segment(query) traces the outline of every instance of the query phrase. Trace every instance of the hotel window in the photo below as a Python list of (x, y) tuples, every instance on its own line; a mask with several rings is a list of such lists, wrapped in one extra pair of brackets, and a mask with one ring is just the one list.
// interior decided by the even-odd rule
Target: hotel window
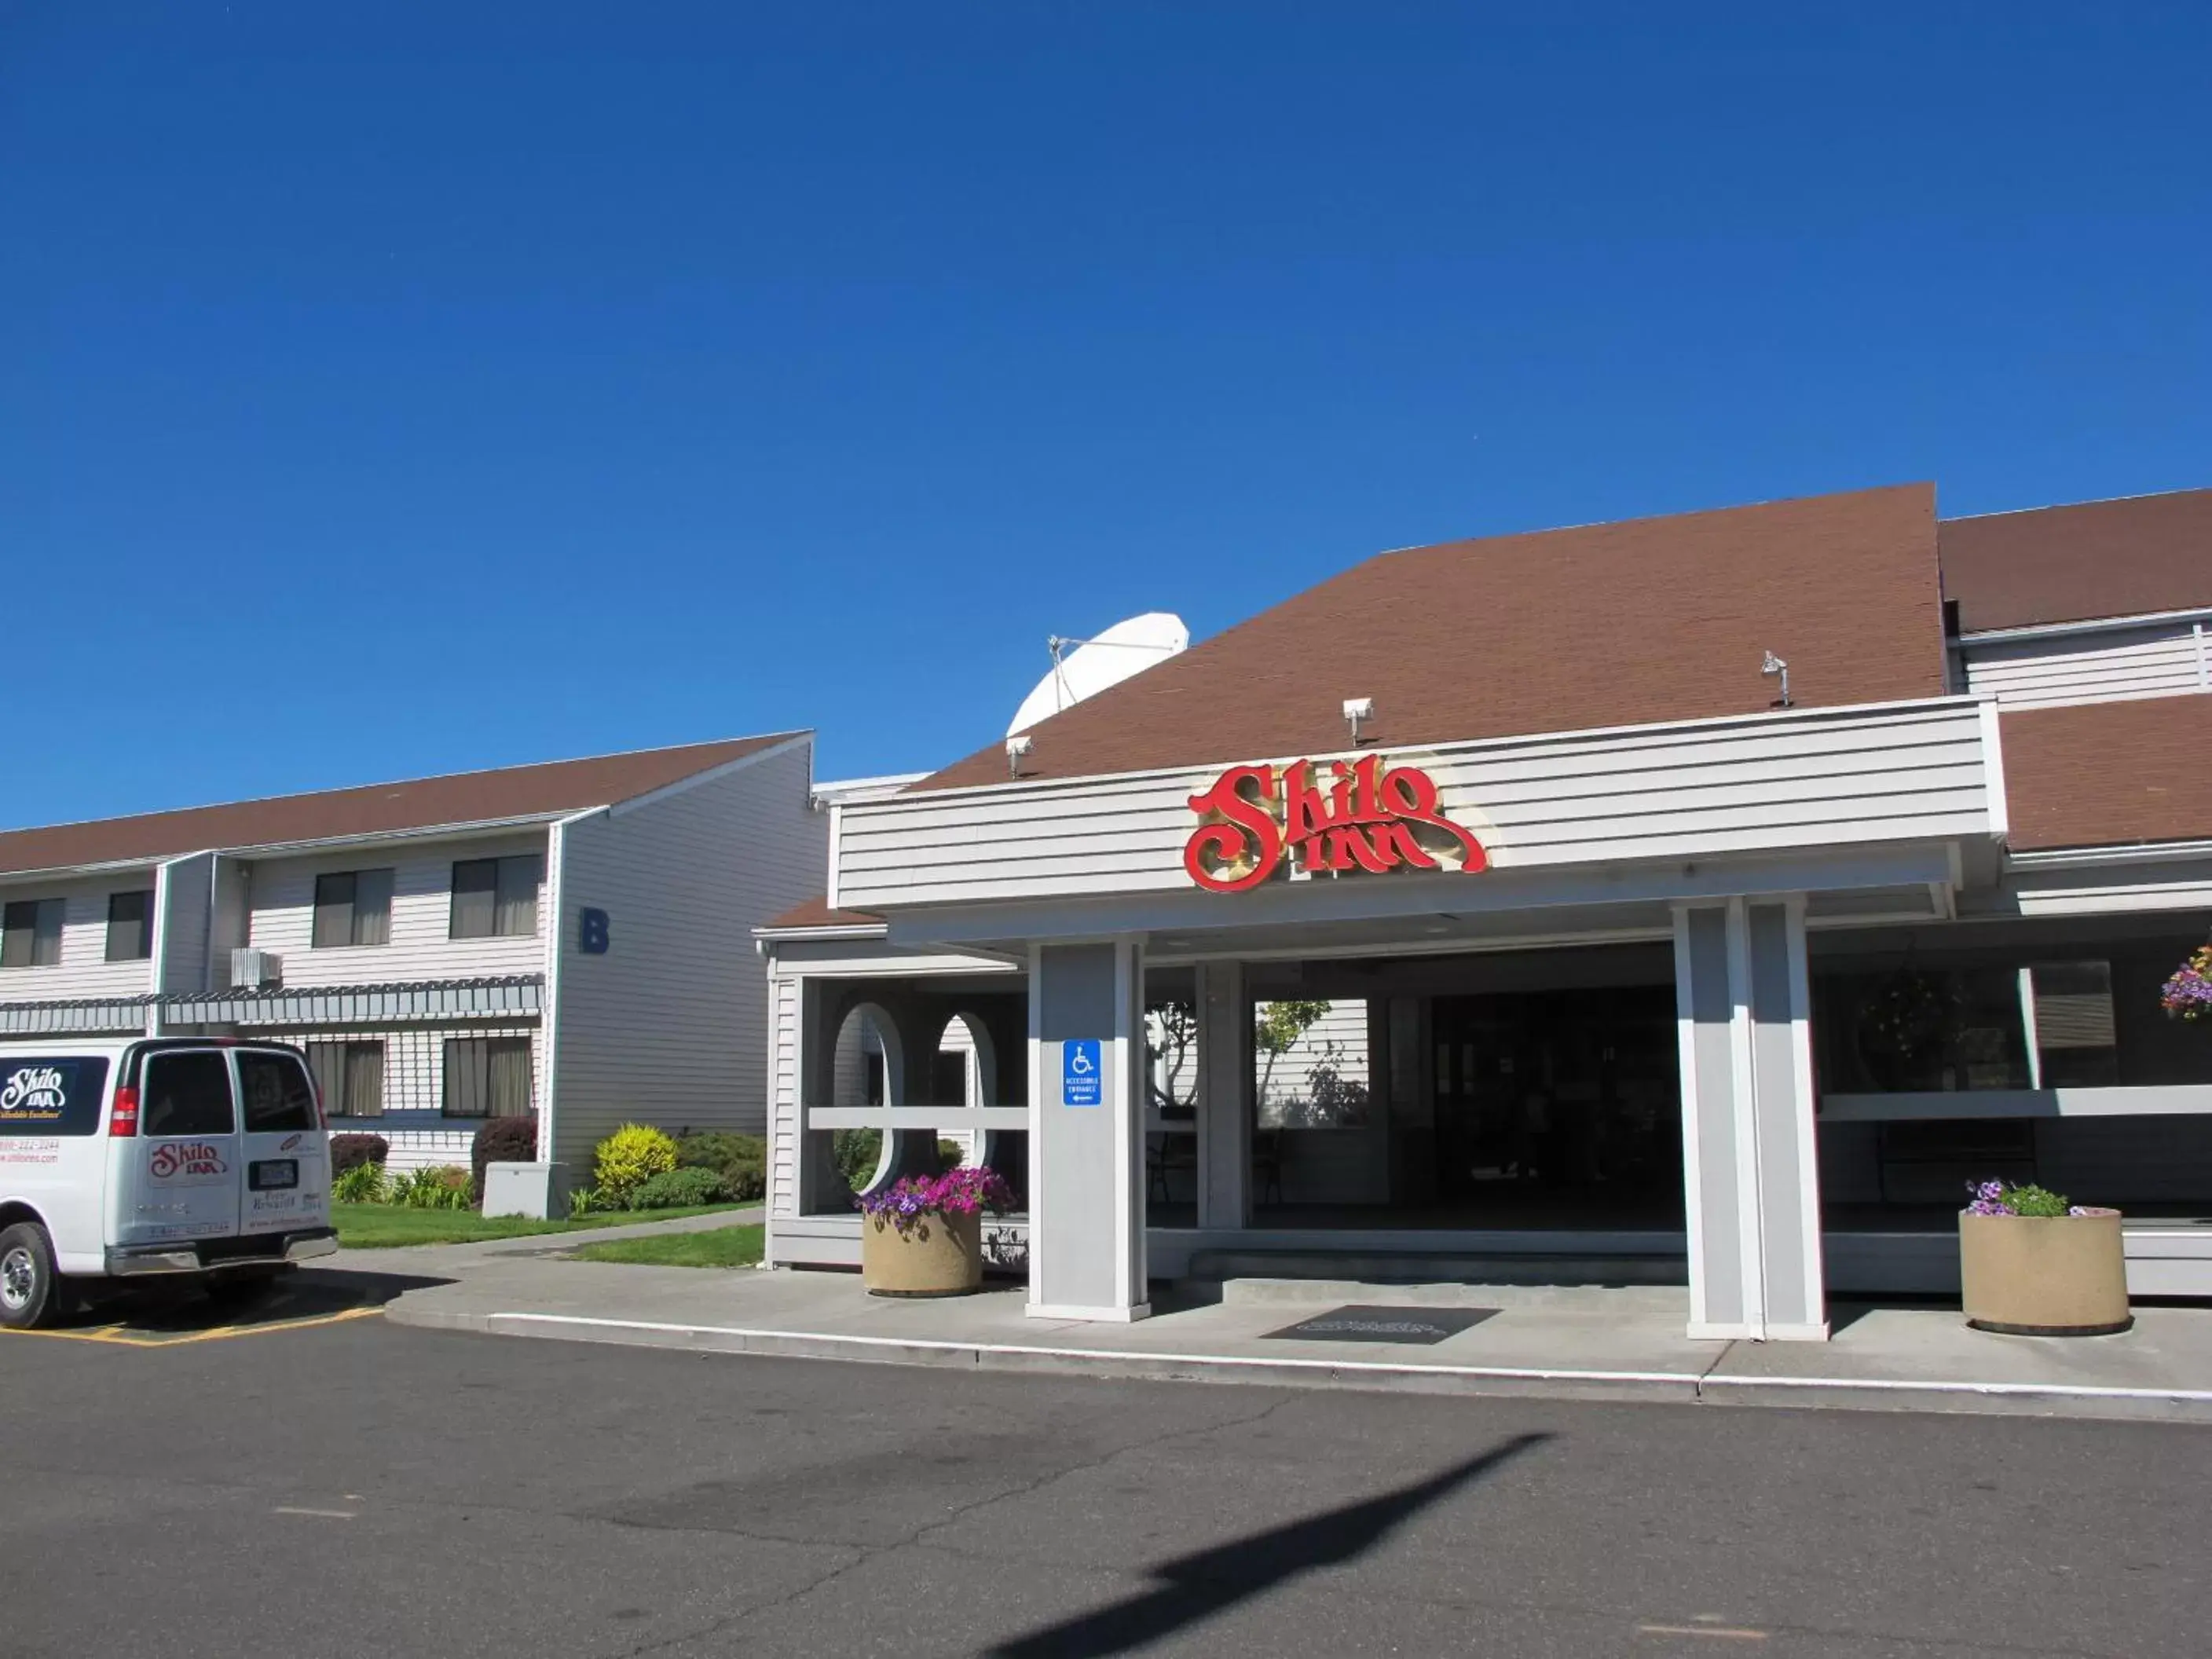
[(381, 1116), (384, 1110), (386, 1046), (382, 1041), (325, 1041), (307, 1042), (304, 1047), (327, 1115), (332, 1117), (359, 1118)]
[(449, 1117), (477, 1118), (526, 1115), (532, 1109), (531, 1040), (526, 1036), (450, 1038), (444, 1042), (443, 1113)]
[(2024, 1004), (2032, 1012), (2036, 1053), (2035, 1081), (2042, 1088), (2109, 1086), (2118, 1083), (2117, 1024), (2110, 962), (2103, 960), (2034, 963), (2025, 969)]
[(0, 967), (10, 968), (57, 965), (60, 962), (64, 902), (56, 898), (8, 902), (0, 915)]
[(391, 906), (395, 873), (389, 868), (322, 874), (316, 878), (312, 948), (386, 945), (389, 941)]
[(494, 859), (458, 861), (453, 866), (449, 936), (455, 939), (496, 937), (528, 937), (537, 933), (538, 891), (543, 877), (544, 856), (531, 854)]
[(151, 955), (151, 915), (153, 895), (149, 890), (113, 893), (109, 897), (104, 959), (111, 963), (149, 959)]

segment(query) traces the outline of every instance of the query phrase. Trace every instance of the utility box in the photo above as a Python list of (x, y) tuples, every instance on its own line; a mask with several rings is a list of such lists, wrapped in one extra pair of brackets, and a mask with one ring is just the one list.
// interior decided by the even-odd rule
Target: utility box
[(566, 1166), (550, 1163), (492, 1163), (486, 1164), (481, 1213), (486, 1217), (516, 1216), (543, 1219), (564, 1219), (568, 1214), (568, 1182)]
[(231, 988), (238, 989), (273, 988), (281, 986), (283, 978), (282, 958), (277, 953), (258, 948), (235, 948), (230, 953)]

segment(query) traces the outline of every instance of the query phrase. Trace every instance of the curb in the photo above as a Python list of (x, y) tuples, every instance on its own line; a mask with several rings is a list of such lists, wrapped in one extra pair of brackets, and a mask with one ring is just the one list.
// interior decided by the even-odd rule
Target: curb
[(1411, 1361), (1174, 1353), (1015, 1343), (979, 1343), (624, 1320), (520, 1311), (477, 1314), (405, 1308), (404, 1296), (385, 1310), (396, 1323), (486, 1334), (697, 1352), (908, 1365), (1097, 1376), (1444, 1394), (1886, 1410), (1984, 1411), (2212, 1420), (2212, 1389), (2142, 1389), (2071, 1384), (1876, 1378), (1766, 1376), (1738, 1374), (1464, 1365)]

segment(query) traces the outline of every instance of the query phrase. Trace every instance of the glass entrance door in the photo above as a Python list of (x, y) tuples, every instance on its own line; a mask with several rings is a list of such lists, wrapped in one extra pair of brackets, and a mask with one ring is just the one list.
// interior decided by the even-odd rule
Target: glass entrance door
[(1682, 1211), (1679, 1070), (1674, 990), (1660, 986), (1438, 998), (1432, 1013), (1437, 1198), (1475, 1226), (1680, 1226)]

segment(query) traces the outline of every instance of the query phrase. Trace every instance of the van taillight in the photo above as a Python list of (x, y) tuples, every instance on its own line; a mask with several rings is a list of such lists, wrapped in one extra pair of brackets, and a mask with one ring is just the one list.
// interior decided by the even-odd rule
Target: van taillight
[(125, 1085), (116, 1089), (111, 1116), (109, 1133), (112, 1138), (130, 1138), (137, 1135), (139, 1108), (137, 1091), (134, 1087)]

